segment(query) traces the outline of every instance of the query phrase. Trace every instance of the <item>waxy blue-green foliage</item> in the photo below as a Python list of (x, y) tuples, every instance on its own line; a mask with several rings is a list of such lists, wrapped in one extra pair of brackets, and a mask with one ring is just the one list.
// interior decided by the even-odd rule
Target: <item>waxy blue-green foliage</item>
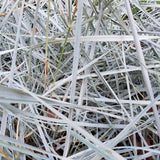
[(18, 159), (22, 160), (29, 159), (53, 159), (97, 160), (102, 158), (115, 160), (130, 159), (143, 159), (148, 158), (159, 159), (159, 136), (160, 132), (159, 121), (159, 110), (160, 102), (159, 97), (160, 85), (160, 40), (160, 1), (154, 0), (148, 0), (144, 1), (136, 0), (81, 0), (77, 1), (67, 0), (0, 0), (0, 123), (0, 156), (9, 159)]

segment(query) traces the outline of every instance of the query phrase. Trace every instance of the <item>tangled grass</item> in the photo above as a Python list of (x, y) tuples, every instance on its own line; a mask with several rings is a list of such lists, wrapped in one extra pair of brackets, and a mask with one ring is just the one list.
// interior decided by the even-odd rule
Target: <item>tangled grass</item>
[(131, 160), (156, 160), (160, 159), (159, 143), (160, 129), (159, 111), (160, 105), (160, 1), (156, 0), (77, 0), (0, 0), (0, 123), (0, 155), (1, 159), (30, 160), (69, 160), (73, 159), (78, 160), (122, 160), (126, 159)]

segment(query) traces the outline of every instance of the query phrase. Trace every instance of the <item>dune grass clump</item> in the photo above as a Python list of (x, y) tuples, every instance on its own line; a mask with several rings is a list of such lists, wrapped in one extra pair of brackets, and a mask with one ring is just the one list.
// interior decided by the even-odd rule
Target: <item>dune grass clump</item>
[(0, 155), (1, 159), (12, 160), (38, 160), (42, 159), (47, 160), (120, 160), (142, 160), (140, 159), (151, 160), (160, 159), (159, 143), (160, 131), (160, 121), (159, 117), (160, 103), (160, 24), (160, 1), (156, 0), (149, 0), (143, 1), (139, 0), (74, 0), (17, 0), (13, 1), (1, 0), (0, 3)]

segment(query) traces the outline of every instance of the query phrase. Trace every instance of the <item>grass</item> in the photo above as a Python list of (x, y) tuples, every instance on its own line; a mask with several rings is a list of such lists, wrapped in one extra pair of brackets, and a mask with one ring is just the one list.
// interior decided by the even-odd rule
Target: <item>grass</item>
[(160, 127), (159, 128), (160, 92), (160, 55), (159, 38), (160, 40), (159, 22), (160, 18), (159, 13), (160, 6), (159, 1), (154, 0), (142, 1), (103, 0), (85, 1), (59, 0), (55, 1), (49, 0), (18, 0), (16, 1), (0, 1), (0, 112), (0, 157), (9, 160), (13, 159), (20, 160), (37, 160), (41, 159), (50, 160), (69, 160), (73, 159), (78, 160), (122, 160), (126, 159), (137, 160), (143, 159), (148, 160), (160, 159), (159, 145)]

